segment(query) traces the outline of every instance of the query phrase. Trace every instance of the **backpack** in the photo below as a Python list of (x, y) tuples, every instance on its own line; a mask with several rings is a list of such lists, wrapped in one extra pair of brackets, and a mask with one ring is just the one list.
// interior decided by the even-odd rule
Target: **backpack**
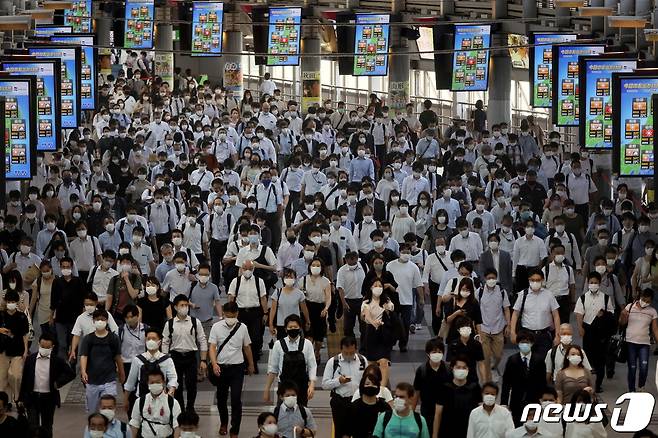
[[(478, 293), (478, 302), (481, 302), (482, 297), (484, 293), (484, 286), (483, 286), (479, 288)], [(501, 299), (504, 304), (505, 291), (501, 286), (500, 290), (501, 294)], [(496, 285), (500, 286), (500, 282)]]
[[(384, 413), (383, 423), (382, 430), (382, 436), (379, 438), (385, 438), (385, 431), (387, 426), (391, 419), (393, 414), (392, 409)], [(419, 430), (417, 437), (419, 438), (422, 436), (423, 428), (422, 418), (420, 414), (414, 411), (413, 413), (417, 426)]]
[[(359, 361), (360, 364), (359, 369), (361, 371), (365, 370), (366, 364), (365, 358), (359, 354), (357, 352), (357, 357)], [(333, 372), (332, 377), (334, 376), (340, 365), (339, 362), (339, 356), (337, 355), (332, 359), (334, 359), (333, 366)]]
[[(157, 423), (147, 420), (143, 417), (143, 413), (145, 402), (145, 396), (141, 396), (139, 399), (139, 404), (140, 414), (142, 418), (142, 423), (140, 426), (140, 431), (144, 422), (146, 422), (154, 436), (157, 435), (154, 428), (153, 428), (152, 424), (167, 424), (173, 429), (173, 415), (174, 397), (170, 395), (167, 395), (169, 411), (169, 423)], [(169, 436), (173, 438), (173, 433)]]
[[(308, 415), (304, 406), (298, 405), (299, 410), (301, 415), (304, 422), (304, 428), (306, 428), (308, 423), (307, 424)], [(277, 419), (278, 422), (281, 405), (281, 403), (277, 403), (277, 404), (273, 412), (273, 414)]]
[[(236, 278), (235, 296), (236, 300), (239, 290), (242, 276), (240, 275)], [(258, 297), (260, 298), (260, 281), (257, 280), (261, 280), (259, 276), (254, 276), (256, 285), (256, 289)]]
[[(195, 342), (196, 342), (197, 334), (197, 322), (198, 322), (196, 318), (190, 315), (192, 326), (189, 333), (194, 335)], [(170, 318), (167, 323), (169, 330), (169, 346), (171, 349), (171, 345), (173, 334), (173, 328), (174, 318)]]
[(154, 362), (148, 361), (141, 353), (135, 357), (140, 360), (142, 363), (140, 370), (139, 378), (137, 387), (139, 388), (139, 393), (142, 398), (149, 393), (148, 386), (148, 375), (151, 371), (160, 370), (160, 364), (171, 357), (169, 355), (165, 354)]

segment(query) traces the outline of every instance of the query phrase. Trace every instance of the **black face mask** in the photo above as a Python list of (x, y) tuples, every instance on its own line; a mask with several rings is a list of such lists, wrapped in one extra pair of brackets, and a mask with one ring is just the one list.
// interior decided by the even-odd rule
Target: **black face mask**
[(379, 393), (380, 389), (379, 387), (369, 386), (365, 386), (364, 388), (363, 386), (362, 394), (370, 397), (375, 396)]
[(298, 337), (300, 335), (301, 331), (302, 330), (298, 328), (296, 329), (287, 329), (287, 333), (289, 337), (293, 339)]
[(287, 241), (291, 244), (294, 244), (296, 241), (296, 237), (294, 236), (290, 236), (292, 237), (287, 237)]

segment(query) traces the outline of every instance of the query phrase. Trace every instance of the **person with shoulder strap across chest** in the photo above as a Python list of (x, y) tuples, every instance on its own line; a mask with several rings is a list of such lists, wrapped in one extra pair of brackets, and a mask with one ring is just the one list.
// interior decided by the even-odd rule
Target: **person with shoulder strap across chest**
[(413, 410), (413, 400), (415, 396), (415, 390), (411, 384), (405, 382), (401, 382), (396, 386), (393, 401), (393, 411), (384, 412), (379, 414), (375, 428), (372, 436), (378, 438), (404, 438), (408, 437), (429, 438), (430, 434), (425, 419), (418, 413)]
[(173, 438), (178, 428), (178, 417), (181, 412), (181, 408), (177, 400), (165, 391), (165, 380), (164, 375), (160, 369), (153, 369), (148, 374), (148, 388), (149, 392), (138, 399), (133, 407), (131, 415), (131, 419), (129, 423), (133, 436), (140, 436), (143, 438)]

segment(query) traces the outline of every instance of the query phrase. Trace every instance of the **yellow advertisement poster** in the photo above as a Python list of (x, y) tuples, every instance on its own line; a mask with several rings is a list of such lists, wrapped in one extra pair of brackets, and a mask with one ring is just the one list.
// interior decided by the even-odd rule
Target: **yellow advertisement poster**
[(321, 94), (320, 71), (315, 71), (311, 72), (301, 72), (302, 80), (302, 111), (306, 111), (310, 106), (319, 106), (321, 102)]

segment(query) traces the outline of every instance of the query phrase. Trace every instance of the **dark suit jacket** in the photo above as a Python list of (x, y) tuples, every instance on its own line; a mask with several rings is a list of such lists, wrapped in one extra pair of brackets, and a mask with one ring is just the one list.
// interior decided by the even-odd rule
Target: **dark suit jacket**
[[(58, 389), (65, 385), (74, 379), (76, 374), (67, 363), (53, 352), (50, 358), (50, 390), (54, 397), (55, 403), (59, 408), (60, 402), (60, 397)], [(20, 391), (20, 401), (29, 405), (33, 400), (35, 394), (33, 390), (35, 379), (35, 371), (37, 356), (38, 352), (28, 355), (24, 365), (23, 374)]]
[[(498, 280), (502, 288), (506, 290), (509, 295), (513, 290), (512, 273), (512, 260), (511, 256), (507, 251), (499, 250)], [(493, 257), (490, 249), (486, 251), (481, 254), (481, 256), (478, 268), (479, 270), (478, 274), (483, 280), (485, 271), (491, 268), (494, 268)]]
[(528, 369), (523, 363), (520, 353), (516, 353), (509, 357), (506, 363), (503, 375), (503, 382), (501, 396), (501, 405), (508, 405), (512, 412), (515, 422), (519, 421), (524, 406), (529, 403), (537, 403), (546, 384), (546, 368), (544, 358), (534, 353), (531, 356)]
[[(375, 198), (373, 201), (374, 203), (374, 208), (373, 217), (376, 222), (380, 222), (386, 220), (386, 206), (384, 201)], [(357, 224), (361, 222), (363, 218), (362, 212), (363, 208), (367, 205), (367, 199), (363, 199), (356, 203), (355, 222)]]

